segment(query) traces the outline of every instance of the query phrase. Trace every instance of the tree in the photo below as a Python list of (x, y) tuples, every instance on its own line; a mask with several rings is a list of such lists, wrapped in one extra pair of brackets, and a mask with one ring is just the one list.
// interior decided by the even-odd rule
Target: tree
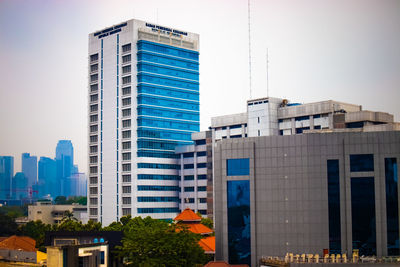
[(119, 249), (119, 256), (125, 258), (127, 266), (163, 266), (167, 267), (172, 266), (191, 266), (204, 265), (209, 258), (204, 254), (204, 250), (197, 244), (201, 236), (188, 231), (187, 227), (183, 227), (175, 224), (169, 224), (166, 222), (148, 217), (145, 218), (137, 217), (130, 220), (123, 226), (124, 232), (124, 237), (122, 241), (122, 245)]
[(45, 233), (47, 231), (55, 230), (57, 226), (53, 226), (49, 224), (44, 224), (39, 220), (37, 221), (31, 221), (24, 225), (21, 225), (18, 229), (18, 234), (21, 235), (28, 236), (36, 240), (36, 247), (40, 249), (38, 250), (45, 251), (44, 245)]
[(0, 214), (0, 236), (10, 236), (16, 234), (17, 230), (17, 225), (12, 217), (8, 215), (1, 213)]
[(60, 205), (64, 204), (67, 204), (67, 200), (65, 196), (57, 196), (54, 201), (55, 203), (56, 204)]
[(202, 224), (206, 226), (211, 229), (213, 229), (213, 223), (212, 219), (208, 218), (202, 218), (201, 220), (201, 224)]

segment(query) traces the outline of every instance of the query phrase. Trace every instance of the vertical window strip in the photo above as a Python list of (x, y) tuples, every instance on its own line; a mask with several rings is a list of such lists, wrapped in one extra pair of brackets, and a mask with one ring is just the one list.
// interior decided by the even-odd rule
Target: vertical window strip
[(397, 158), (385, 158), (385, 176), (386, 198), (387, 236), (387, 247), (389, 256), (399, 255), (399, 221), (398, 198), (398, 173)]
[(340, 211), (340, 185), (339, 181), (340, 177), (339, 172), (339, 160), (328, 160), (327, 165), (328, 203), (329, 232), (329, 254), (341, 254), (341, 234)]
[(101, 135), (100, 142), (100, 181), (100, 222), (102, 223), (102, 212), (103, 200), (102, 195), (103, 183), (102, 185), (103, 177), (102, 175), (103, 159), (102, 149), (103, 145), (103, 119), (103, 38), (101, 41), (101, 111), (101, 122), (100, 137)]
[(116, 121), (117, 125), (116, 134), (116, 181), (116, 190), (117, 188), (116, 194), (117, 210), (116, 208), (117, 218), (117, 222), (119, 219), (119, 174), (118, 170), (119, 162), (119, 148), (118, 144), (119, 140), (119, 130), (118, 126), (119, 116), (119, 34), (117, 34), (117, 42), (116, 47), (117, 51), (117, 67), (116, 65), (117, 71), (117, 79), (116, 90), (117, 96), (116, 101), (117, 105), (116, 110)]

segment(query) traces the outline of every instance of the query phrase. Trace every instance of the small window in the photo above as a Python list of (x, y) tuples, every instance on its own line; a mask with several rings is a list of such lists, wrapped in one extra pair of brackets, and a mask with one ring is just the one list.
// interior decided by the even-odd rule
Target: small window
[(197, 152), (197, 157), (206, 156), (207, 155), (206, 151), (200, 151), (202, 152)]
[(90, 85), (91, 92), (97, 92), (98, 90), (98, 84), (97, 83), (95, 84)]
[(353, 172), (365, 172), (374, 171), (374, 161), (373, 154), (353, 154), (355, 155), (350, 155), (350, 171)]
[(199, 186), (198, 189), (199, 192), (207, 191), (206, 188), (207, 190), (206, 186)]
[(194, 192), (194, 187), (184, 187), (184, 192)]
[(125, 138), (131, 138), (131, 131), (129, 130), (127, 131), (122, 131), (122, 137)]
[(122, 170), (125, 171), (131, 171), (131, 164), (130, 163), (128, 164), (122, 164)]
[(98, 125), (93, 125), (91, 126), (90, 127), (90, 131), (91, 133), (99, 131), (98, 130)]
[(183, 153), (183, 157), (186, 158), (190, 158), (194, 157), (194, 153), (193, 152), (189, 152), (187, 153)]
[(93, 102), (98, 101), (98, 94), (94, 94), (96, 95), (91, 95), (90, 97), (90, 101)]
[(98, 152), (98, 147), (96, 146), (90, 146), (90, 153), (94, 153)]
[(127, 63), (131, 61), (131, 55), (129, 54), (130, 55), (126, 55), (122, 57), (122, 63)]
[(197, 168), (206, 168), (206, 163), (197, 163)]
[(131, 109), (129, 108), (130, 109), (126, 109), (122, 110), (122, 116), (125, 117), (132, 115), (131, 114)]
[(98, 53), (94, 54), (90, 56), (90, 61), (93, 62), (98, 60)]
[(122, 84), (127, 84), (131, 83), (131, 76), (125, 76), (127, 77), (123, 77), (122, 80)]
[(206, 140), (204, 139), (200, 140), (196, 140), (195, 143), (197, 145), (205, 145), (206, 144)]
[(129, 141), (127, 142), (122, 142), (122, 149), (130, 149), (131, 147), (131, 142)]
[(131, 153), (130, 152), (128, 153), (122, 153), (122, 159), (125, 160), (131, 160)]
[(227, 159), (226, 163), (227, 165), (227, 176), (240, 176), (249, 175), (250, 171), (250, 163), (249, 158), (241, 158), (237, 159)]
[(130, 119), (128, 120), (123, 120), (122, 122), (123, 128), (130, 127), (131, 125), (131, 120)]
[(98, 199), (96, 198), (90, 198), (90, 203), (89, 201), (90, 205), (97, 205), (98, 203)]
[(90, 156), (90, 163), (93, 163), (91, 164), (96, 163), (98, 162), (98, 160), (97, 156)]
[(98, 136), (97, 135), (94, 135), (90, 136), (90, 142), (92, 143), (94, 143), (98, 142)]
[(130, 43), (122, 46), (122, 50), (123, 54), (125, 52), (131, 51), (131, 44)]
[(98, 74), (92, 74), (90, 77), (90, 81), (93, 82), (97, 81), (98, 79)]
[(125, 216), (132, 214), (131, 213), (131, 208), (122, 208), (122, 215)]
[(97, 208), (90, 208), (89, 212), (90, 210), (90, 215), (97, 215), (98, 213), (97, 212)]
[(126, 98), (122, 99), (122, 106), (126, 106), (131, 104), (131, 98), (129, 97), (130, 98)]
[(92, 194), (97, 194), (98, 192), (98, 188), (96, 187), (90, 187), (89, 191), (91, 195)]
[(127, 95), (131, 94), (131, 87), (129, 86), (130, 87), (126, 87), (122, 88), (122, 93), (123, 95)]
[(123, 204), (131, 204), (131, 198), (129, 197), (123, 197), (122, 200)]
[(131, 175), (122, 175), (123, 182), (131, 182)]
[(91, 123), (99, 121), (98, 120), (98, 115), (91, 115), (90, 117), (90, 121)]
[(90, 71), (93, 72), (98, 70), (98, 64), (94, 64), (90, 66)]
[(194, 180), (194, 175), (186, 175), (185, 177), (184, 175), (184, 180)]
[(96, 177), (90, 177), (90, 184), (97, 184), (98, 182), (98, 178)]
[(96, 105), (91, 105), (90, 107), (90, 111), (93, 112), (99, 111), (98, 110), (98, 104), (94, 104)]
[(94, 166), (90, 167), (90, 174), (96, 174), (98, 170), (97, 166)]
[(125, 74), (132, 72), (131, 71), (131, 65), (127, 65), (127, 66), (122, 67), (122, 73)]
[(131, 193), (131, 186), (123, 186), (122, 188), (122, 192), (125, 193)]

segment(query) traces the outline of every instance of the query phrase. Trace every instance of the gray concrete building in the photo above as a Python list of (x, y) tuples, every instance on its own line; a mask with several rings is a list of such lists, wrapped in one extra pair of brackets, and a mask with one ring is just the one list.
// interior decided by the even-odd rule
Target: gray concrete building
[[(256, 267), (261, 256), (283, 256), (287, 253), (303, 254), (346, 253), (350, 257), (354, 249), (358, 249), (360, 255), (375, 255), (379, 256), (399, 255), (399, 180), (398, 164), (400, 160), (400, 131), (382, 131), (366, 132), (349, 129), (345, 132), (334, 131), (324, 132), (283, 136), (278, 135), (242, 138), (223, 139), (216, 141), (213, 148), (214, 188), (214, 210), (216, 241), (216, 259), (228, 261), (232, 264), (245, 263)], [(353, 111), (357, 113), (343, 113), (349, 124), (352, 116), (362, 116), (361, 121), (380, 120), (387, 120), (387, 115), (382, 119), (379, 114), (366, 118), (361, 111)], [(290, 112), (281, 109), (277, 115)]]

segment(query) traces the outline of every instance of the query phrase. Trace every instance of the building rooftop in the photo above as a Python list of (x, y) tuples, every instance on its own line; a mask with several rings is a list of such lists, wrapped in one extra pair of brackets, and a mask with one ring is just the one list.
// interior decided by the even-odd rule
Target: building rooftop
[(0, 249), (18, 250), (27, 251), (32, 251), (32, 252), (36, 251), (36, 241), (33, 239), (29, 237), (25, 236), (20, 236), (12, 235), (14, 236), (6, 237), (0, 237)]
[(187, 208), (179, 214), (174, 220), (176, 221), (189, 222), (199, 222), (201, 221), (201, 217), (199, 216), (190, 209), (188, 208)]

